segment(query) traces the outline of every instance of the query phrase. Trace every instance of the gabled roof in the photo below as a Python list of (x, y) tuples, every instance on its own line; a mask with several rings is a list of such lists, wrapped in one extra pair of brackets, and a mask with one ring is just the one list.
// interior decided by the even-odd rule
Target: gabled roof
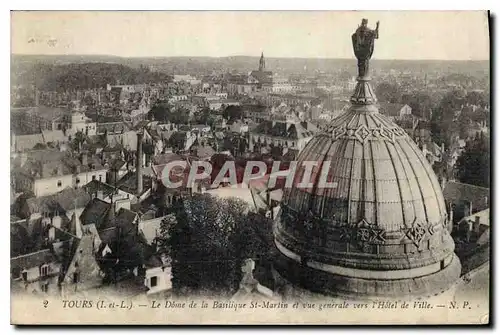
[(460, 222), (475, 222), (476, 218), (479, 218), (479, 223), (486, 226), (490, 226), (490, 209), (488, 208), (486, 209), (475, 213), (470, 216), (462, 218)]
[(380, 104), (379, 102), (380, 107), (379, 109), (380, 113), (384, 114), (385, 115), (395, 117), (400, 116), (400, 112), (401, 110), (405, 105), (406, 104), (395, 103), (381, 102)]
[(259, 71), (255, 70), (250, 72), (250, 76), (251, 76), (256, 79), (259, 83), (260, 84), (272, 84), (273, 80), (272, 73), (271, 71)]
[(11, 258), (11, 268), (29, 269), (40, 266), (40, 265), (52, 262), (56, 260), (54, 253), (49, 249), (45, 249), (39, 251), (24, 255), (19, 256), (17, 257)]
[(48, 212), (53, 212), (57, 211), (61, 213), (66, 212), (75, 208), (84, 208), (91, 199), (91, 196), (83, 189), (75, 189), (68, 187), (61, 191), (52, 195), (37, 197), (33, 197), (26, 200), (28, 210), (30, 214)]
[(197, 157), (201, 159), (206, 159), (211, 157), (216, 153), (214, 149), (212, 147), (208, 146), (205, 146), (200, 145), (196, 146), (191, 148), (191, 149)]
[(114, 224), (117, 227), (121, 228), (123, 233), (127, 234), (136, 230), (136, 219), (137, 221), (138, 214), (129, 210), (125, 208), (120, 208), (115, 217)]
[(62, 130), (55, 130), (51, 131), (47, 130), (42, 130), (42, 136), (45, 142), (45, 143), (54, 142), (66, 142), (68, 138), (65, 136)]
[(67, 284), (72, 284), (72, 277), (75, 272), (79, 272), (79, 289), (91, 288), (100, 285), (102, 282), (100, 275), (100, 268), (94, 256), (101, 244), (101, 240), (95, 226), (93, 225), (86, 225), (82, 227), (83, 234), (81, 239), (75, 238), (72, 241), (68, 256), (61, 272), (61, 281)]
[(287, 122), (266, 120), (258, 125), (252, 132), (265, 135), (289, 139), (300, 139), (313, 136), (318, 130), (316, 126), (309, 122)]
[(488, 188), (457, 182), (451, 181), (447, 182), (444, 188), (443, 193), (445, 200), (455, 203), (462, 201), (466, 201), (471, 202), (473, 207), (480, 210), (488, 207), (490, 199), (490, 189)]
[(102, 182), (97, 180), (93, 180), (88, 183), (81, 188), (84, 189), (86, 193), (90, 194), (91, 196), (95, 196), (99, 191), (103, 192), (103, 196), (106, 197), (114, 193), (115, 192), (115, 188), (111, 185)]
[[(152, 244), (155, 238), (160, 234), (161, 220), (157, 219), (155, 219), (151, 220), (145, 221), (141, 223), (141, 231), (144, 237), (148, 244)], [(170, 214), (170, 219), (173, 216), (174, 221), (176, 217), (172, 215), (174, 214)]]
[(42, 134), (38, 133), (40, 134), (18, 135), (14, 135), (15, 137), (15, 150), (18, 151), (23, 151), (33, 149), (37, 144), (41, 144), (45, 143)]
[(97, 198), (93, 198), (85, 208), (80, 217), (81, 224), (83, 225), (94, 224), (98, 230), (104, 226), (104, 222), (107, 218), (107, 214), (110, 208), (111, 208), (111, 204)]

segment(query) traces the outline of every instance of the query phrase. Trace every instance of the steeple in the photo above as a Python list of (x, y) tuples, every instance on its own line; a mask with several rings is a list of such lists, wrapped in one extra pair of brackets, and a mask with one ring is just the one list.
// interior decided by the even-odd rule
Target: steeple
[(262, 51), (261, 57), (259, 63), (259, 71), (265, 71), (265, 61), (264, 56)]

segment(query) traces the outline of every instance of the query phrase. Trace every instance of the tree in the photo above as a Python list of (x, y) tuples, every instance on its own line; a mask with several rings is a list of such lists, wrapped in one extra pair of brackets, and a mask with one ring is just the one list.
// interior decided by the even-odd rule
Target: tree
[(480, 133), (476, 138), (468, 142), (464, 151), (458, 159), (456, 165), (458, 178), (461, 182), (486, 187), (490, 187), (490, 155), (489, 138)]
[(171, 227), (169, 240), (172, 253), (172, 283), (174, 292), (178, 294), (187, 293), (204, 293), (233, 294), (236, 290), (241, 279), (241, 263), (243, 258), (254, 255), (256, 248), (251, 245), (256, 242), (248, 228), (247, 204), (240, 199), (221, 199), (205, 194), (203, 195), (196, 195), (191, 198), (182, 200), (176, 205), (176, 224)]
[(430, 118), (432, 106), (433, 106), (431, 96), (425, 93), (418, 92), (414, 94), (407, 94), (403, 95), (402, 99), (402, 103), (407, 104), (411, 107), (413, 116), (414, 115), (425, 118), (427, 119)]
[(387, 82), (383, 82), (378, 85), (377, 86), (376, 91), (376, 95), (379, 101), (383, 102), (396, 103), (400, 103), (402, 98), (402, 94), (398, 85), (396, 84), (392, 84)]
[(171, 234), (173, 227), (177, 224), (177, 220), (175, 214), (169, 214), (162, 219), (160, 223), (160, 229), (159, 236), (156, 241), (156, 245), (158, 250), (160, 254), (165, 254), (163, 255), (171, 256), (171, 251), (170, 244)]
[(485, 106), (487, 103), (487, 101), (484, 93), (476, 91), (470, 91), (472, 92), (468, 92), (465, 98), (465, 101), (470, 104), (478, 106)]
[(451, 138), (455, 137), (460, 132), (459, 125), (454, 121), (455, 115), (455, 111), (461, 110), (464, 103), (465, 96), (463, 92), (458, 90), (453, 90), (444, 95), (440, 102), (438, 107), (433, 111), (431, 121), (431, 128), (432, 140), (440, 146), (443, 142), (448, 149), (451, 143)]
[(209, 124), (212, 123), (213, 125), (213, 117), (210, 112), (210, 109), (206, 107), (205, 107), (200, 110), (198, 110), (195, 114), (195, 122), (199, 124), (211, 125)]
[(148, 113), (148, 115), (147, 116), (149, 120), (163, 121), (167, 120), (170, 113), (170, 109), (167, 103), (159, 103), (159, 104), (155, 104)]
[(232, 120), (241, 119), (243, 116), (243, 110), (241, 106), (235, 106), (231, 105), (231, 106), (226, 107), (223, 112), (223, 117), (228, 120)]

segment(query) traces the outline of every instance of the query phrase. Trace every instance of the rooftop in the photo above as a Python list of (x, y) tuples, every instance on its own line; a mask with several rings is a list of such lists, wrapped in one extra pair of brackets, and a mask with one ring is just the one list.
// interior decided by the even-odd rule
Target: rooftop
[(111, 204), (97, 198), (94, 198), (89, 202), (80, 216), (80, 220), (82, 225), (94, 224), (98, 231), (104, 227), (108, 212), (111, 207)]
[(56, 211), (60, 212), (67, 212), (76, 208), (82, 208), (86, 206), (92, 198), (83, 188), (75, 189), (68, 187), (63, 190), (53, 195), (49, 195), (40, 197), (33, 197), (26, 200), (29, 212), (30, 214), (47, 212), (52, 213)]

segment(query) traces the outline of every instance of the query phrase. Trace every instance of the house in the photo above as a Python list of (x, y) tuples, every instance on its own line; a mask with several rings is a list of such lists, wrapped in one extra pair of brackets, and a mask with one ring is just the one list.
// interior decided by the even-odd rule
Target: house
[(285, 149), (291, 149), (301, 151), (318, 130), (316, 126), (310, 122), (301, 122), (297, 120), (288, 120), (284, 121), (266, 121), (262, 122), (254, 129), (250, 131), (249, 147), (251, 151), (262, 151), (263, 149), (269, 151), (271, 147), (277, 147)]
[(37, 197), (54, 194), (68, 187), (75, 188), (81, 187), (92, 180), (98, 180), (106, 182), (107, 167), (103, 165), (100, 159), (96, 156), (90, 156), (86, 154), (82, 154), (79, 159), (68, 154), (57, 151), (45, 150), (40, 152), (32, 152), (26, 157), (17, 162), (12, 175), (15, 190), (19, 192), (31, 192)]
[(412, 111), (410, 106), (406, 104), (392, 103), (383, 102), (379, 103), (379, 111), (383, 114), (394, 120), (402, 119), (403, 118), (412, 115)]
[(61, 293), (62, 297), (69, 297), (77, 293), (102, 286), (104, 275), (95, 257), (101, 244), (101, 240), (96, 228), (92, 223), (88, 225), (81, 225), (78, 230), (78, 235), (70, 240), (64, 254), (66, 256), (60, 273), (59, 281), (61, 288)]
[(59, 146), (59, 145), (68, 143), (68, 138), (64, 133), (62, 130), (43, 130), (42, 133), (43, 140), (46, 145), (53, 144), (51, 145)]
[(243, 133), (248, 133), (249, 130), (248, 123), (238, 119), (236, 120), (231, 120), (227, 122), (227, 126), (230, 131), (236, 133), (245, 134)]
[(68, 130), (68, 134), (73, 135), (77, 133), (77, 132), (81, 132), (87, 136), (96, 135), (97, 133), (97, 123), (83, 113), (79, 112), (73, 112), (70, 119), (71, 125)]
[(57, 193), (50, 195), (39, 197), (30, 197), (20, 204), (18, 214), (21, 218), (26, 218), (30, 220), (34, 220), (43, 217), (48, 217), (52, 215), (65, 214), (70, 217), (75, 211), (79, 216), (92, 197), (83, 189), (76, 189), (68, 187)]
[(443, 196), (448, 206), (452, 205), (454, 219), (461, 219), (462, 217), (469, 216), (486, 209), (490, 207), (490, 189), (484, 187), (452, 181), (447, 181), (443, 189)]
[(490, 260), (490, 213), (489, 208), (482, 211), (474, 213), (473, 215), (465, 217), (459, 221), (455, 226), (454, 224), (452, 235), (455, 241), (455, 252), (460, 259), (462, 267), (462, 273), (466, 273), (481, 266)]
[[(147, 125), (149, 126), (145, 128), (144, 133), (143, 141), (144, 147), (144, 151), (146, 155), (152, 156), (160, 154), (163, 152), (166, 145), (166, 141), (163, 137), (163, 132), (157, 127), (157, 123)], [(149, 163), (149, 160), (145, 161)]]
[(431, 165), (432, 166), (437, 162), (441, 162), (443, 159), (445, 153), (444, 148), (444, 144), (440, 146), (433, 142), (429, 140), (429, 141), (419, 143), (419, 147), (423, 153), (426, 158)]
[(22, 292), (30, 294), (55, 295), (59, 295), (58, 278), (61, 267), (61, 263), (52, 250), (48, 249), (44, 249), (35, 252), (11, 258), (11, 282), (14, 287), (12, 292)]
[(192, 155), (201, 160), (208, 160), (216, 153), (214, 149), (208, 145), (193, 145), (190, 150)]
[(140, 202), (148, 197), (151, 193), (153, 186), (153, 181), (151, 177), (143, 174), (141, 170), (142, 177), (140, 182), (137, 177), (137, 172), (130, 171), (122, 178), (116, 183), (117, 193), (121, 198), (123, 197), (129, 199), (134, 204)]
[(121, 134), (129, 130), (129, 127), (122, 121), (111, 121), (109, 122), (99, 122), (97, 125), (97, 134), (104, 134), (108, 135), (111, 134)]
[(198, 136), (193, 132), (189, 130), (187, 131), (180, 130), (176, 132), (175, 132), (170, 136), (169, 143), (171, 148), (176, 151), (188, 151), (195, 142), (197, 140)]
[(478, 212), (477, 212), (470, 216), (465, 217), (460, 220), (456, 226), (456, 229), (467, 232), (466, 236), (468, 241), (469, 241), (473, 238), (479, 246), (481, 245), (489, 243), (490, 216), (490, 212), (489, 208)]
[(170, 259), (166, 257), (162, 257), (154, 254), (146, 260), (144, 264), (145, 270), (145, 278), (144, 285), (148, 288), (147, 295), (151, 295), (160, 293), (165, 292), (171, 290), (172, 286), (172, 270), (171, 263)]
[(171, 214), (167, 216), (144, 221), (139, 221), (139, 233), (143, 236), (147, 243), (155, 249), (151, 256), (146, 261), (144, 264), (146, 270), (145, 275), (145, 284), (149, 289), (147, 293), (149, 295), (170, 290), (172, 286), (171, 262), (170, 258), (160, 254), (156, 247), (157, 239), (160, 235), (161, 231), (160, 228), (162, 220), (166, 219), (173, 223), (175, 220), (175, 216)]
[(11, 152), (20, 152), (29, 151), (35, 148), (36, 145), (45, 144), (44, 138), (41, 133), (22, 135), (17, 135), (13, 133), (11, 137)]
[(112, 207), (111, 204), (98, 198), (93, 198), (87, 205), (83, 211), (80, 216), (80, 221), (82, 225), (88, 225), (93, 224), (98, 231), (102, 230), (107, 227), (108, 222), (109, 212)]

